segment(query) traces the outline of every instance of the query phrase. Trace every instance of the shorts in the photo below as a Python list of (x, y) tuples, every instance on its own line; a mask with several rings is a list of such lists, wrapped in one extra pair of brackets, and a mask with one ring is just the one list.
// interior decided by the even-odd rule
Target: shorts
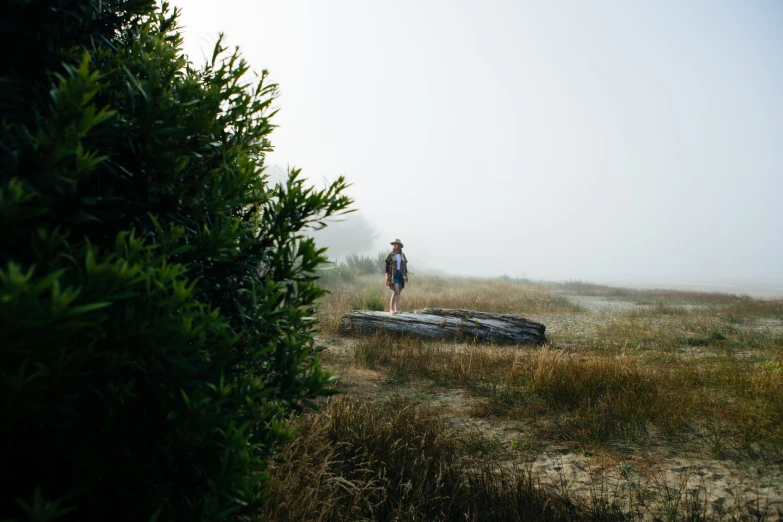
[(404, 283), (404, 278), (401, 272), (397, 271), (396, 273), (395, 271), (394, 277), (393, 284), (397, 284), (401, 285), (401, 288), (404, 288), (405, 282)]

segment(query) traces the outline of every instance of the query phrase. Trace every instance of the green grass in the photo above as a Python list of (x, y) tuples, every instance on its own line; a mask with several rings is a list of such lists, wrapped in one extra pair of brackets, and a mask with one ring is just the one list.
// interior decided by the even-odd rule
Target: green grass
[(386, 303), (389, 301), (389, 296), (384, 296), (377, 292), (370, 293), (362, 294), (356, 296), (352, 302), (351, 305), (352, 310), (384, 311)]

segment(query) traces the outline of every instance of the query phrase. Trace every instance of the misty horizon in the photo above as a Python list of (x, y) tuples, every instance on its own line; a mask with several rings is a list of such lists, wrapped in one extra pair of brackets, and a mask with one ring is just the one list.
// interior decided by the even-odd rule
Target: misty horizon
[(405, 242), (410, 263), (456, 275), (606, 282), (783, 286), (783, 211), (783, 111), (782, 6), (773, 2), (658, 3), (654, 4), (546, 5), (505, 1), (479, 5), (466, 2), (371, 4), (352, 2), (282, 4), (229, 0), (219, 3), (189, 0), (181, 4), (185, 52), (199, 65), (223, 31), (229, 45), (238, 45), (254, 71), (268, 70), (281, 89), (268, 165), (299, 168), (315, 183), (345, 175), (357, 209), (377, 233), (377, 245), (356, 251), (375, 254), (397, 236)]

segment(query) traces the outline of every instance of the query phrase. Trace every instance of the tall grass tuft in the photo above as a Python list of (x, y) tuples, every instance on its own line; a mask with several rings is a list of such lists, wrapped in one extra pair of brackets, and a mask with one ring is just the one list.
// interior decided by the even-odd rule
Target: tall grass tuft
[(363, 294), (355, 296), (351, 303), (351, 310), (384, 311), (386, 302), (389, 300), (378, 292), (370, 292), (372, 293)]
[(619, 510), (608, 501), (585, 507), (560, 493), (541, 487), (525, 469), (503, 466), (483, 453), (480, 460), (466, 451), (469, 445), (449, 429), (442, 418), (409, 402), (400, 399), (367, 404), (348, 397), (332, 399), (323, 414), (310, 414), (301, 421), (298, 439), (281, 454), (270, 471), (272, 478), (272, 495), (263, 520), (276, 521), (308, 520), (312, 521), (339, 520), (407, 521), (424, 520), (463, 521), (525, 521), (622, 520)]

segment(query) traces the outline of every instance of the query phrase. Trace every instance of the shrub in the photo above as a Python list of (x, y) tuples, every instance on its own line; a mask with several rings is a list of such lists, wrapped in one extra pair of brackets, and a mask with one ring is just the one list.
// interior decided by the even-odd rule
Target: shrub
[(366, 295), (357, 295), (354, 299), (351, 304), (353, 310), (384, 311), (386, 300), (379, 292), (373, 292)]
[(385, 253), (379, 263), (378, 259), (381, 255), (377, 255), (375, 258), (356, 254), (351, 254), (347, 256), (345, 261), (347, 266), (353, 271), (358, 274), (384, 274), (384, 268), (383, 264), (385, 259)]
[(358, 276), (371, 274), (384, 274), (383, 260), (385, 259), (385, 253), (380, 262), (372, 258), (363, 256), (358, 254), (351, 254), (346, 257), (344, 262), (333, 261), (318, 272), (320, 283), (330, 288), (340, 284), (354, 283)]
[(257, 511), (266, 487), (265, 461), (292, 435), (282, 420), (317, 395), (328, 393), (330, 376), (319, 367), (310, 318), (314, 301), (323, 295), (314, 272), (327, 258), (302, 232), (347, 209), (343, 179), (320, 191), (306, 187), (295, 170), (281, 187), (268, 188), (263, 170), (277, 86), (269, 83), (265, 72), (252, 82), (244, 60), (217, 44), (211, 62), (198, 70), (181, 54), (176, 12), (151, 0), (13, 0), (3, 7), (0, 38), (10, 52), (0, 65), (0, 331), (0, 385), (2, 396), (0, 467), (12, 478), (0, 496), (0, 520), (235, 520)]
[(318, 272), (319, 276), (319, 282), (327, 287), (331, 287), (337, 284), (351, 283), (355, 281), (357, 276), (356, 272), (354, 271), (344, 263), (329, 263), (326, 267)]
[(464, 451), (471, 445), (486, 445), (492, 442), (478, 434), (472, 441), (454, 434), (446, 421), (431, 411), (399, 397), (390, 401), (358, 401), (341, 397), (331, 401), (324, 414), (303, 416), (302, 437), (286, 448), (274, 472), (279, 479), (274, 485), (273, 500), (267, 505), (265, 520), (280, 521), (308, 520), (441, 521), (526, 521), (623, 520), (615, 506), (605, 504), (585, 509), (566, 496), (542, 487), (528, 471), (507, 462), (501, 463), (487, 455), (479, 462)]

